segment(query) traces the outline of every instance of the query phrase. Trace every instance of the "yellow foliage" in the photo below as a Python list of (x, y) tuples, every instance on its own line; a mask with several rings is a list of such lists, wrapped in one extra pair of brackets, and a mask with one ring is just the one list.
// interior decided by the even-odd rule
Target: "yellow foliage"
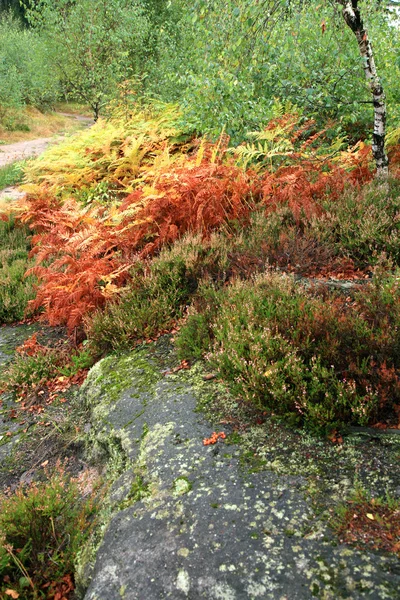
[(180, 116), (179, 110), (175, 106), (165, 105), (151, 112), (142, 110), (136, 113), (127, 121), (118, 116), (107, 121), (101, 119), (91, 128), (70, 137), (64, 142), (47, 150), (41, 157), (30, 163), (26, 170), (26, 183), (22, 188), (30, 195), (38, 195), (41, 184), (45, 184), (48, 192), (62, 197), (84, 189), (90, 189), (98, 183), (106, 181), (117, 190), (132, 191), (137, 183), (150, 179), (162, 168), (181, 159), (172, 157), (171, 148), (182, 145), (180, 138), (184, 134), (178, 123)]

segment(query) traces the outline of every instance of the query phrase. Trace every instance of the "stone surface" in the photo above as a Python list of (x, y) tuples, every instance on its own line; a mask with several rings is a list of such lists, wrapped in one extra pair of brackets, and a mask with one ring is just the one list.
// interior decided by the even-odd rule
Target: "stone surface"
[[(310, 473), (302, 462), (300, 466), (288, 454), (297, 450), (287, 440), (286, 455), (269, 428), (263, 426), (249, 433), (243, 444), (227, 443), (230, 438), (206, 447), (202, 441), (215, 430), (229, 432), (226, 425), (211, 424), (197, 406), (221, 391), (213, 381), (204, 381), (200, 371), (169, 373), (161, 359), (144, 351), (138, 351), (126, 356), (106, 358), (94, 367), (81, 391), (81, 398), (91, 410), (89, 434), (93, 451), (106, 453), (119, 474), (111, 488), (100, 546), (83, 552), (78, 570), (80, 590), (86, 587), (85, 600), (154, 599), (175, 598), (232, 600), (257, 598), (287, 600), (315, 598), (399, 598), (400, 566), (396, 557), (370, 551), (362, 551), (339, 544), (327, 521), (331, 484), (335, 495), (344, 498), (356, 475), (358, 445), (352, 442), (344, 452), (343, 459), (348, 474), (324, 472), (322, 462), (310, 462)], [(265, 460), (255, 463), (244, 458), (252, 447), (251, 436), (258, 437), (257, 446)], [(315, 500), (315, 488), (325, 497), (323, 510)], [(328, 449), (329, 460), (339, 460), (335, 449)], [(304, 439), (298, 453), (302, 452), (309, 442)]]

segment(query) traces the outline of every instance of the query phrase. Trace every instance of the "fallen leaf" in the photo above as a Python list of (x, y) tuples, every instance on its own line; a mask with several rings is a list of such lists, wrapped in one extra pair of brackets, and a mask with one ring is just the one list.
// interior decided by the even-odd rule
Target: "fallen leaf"
[(10, 589), (6, 589), (8, 590), (5, 590), (5, 594), (9, 596), (14, 599), (20, 598), (19, 597), (19, 593), (14, 590)]
[(375, 520), (375, 517), (372, 515), (374, 514), (368, 513), (367, 512), (366, 517), (371, 520)]
[(207, 374), (203, 376), (203, 380), (206, 381), (212, 380), (216, 378), (216, 376), (217, 375), (209, 373), (211, 374)]
[(225, 439), (227, 435), (223, 432), (218, 432), (220, 433), (213, 432), (210, 438), (204, 438), (203, 440), (203, 444), (204, 446), (213, 445), (217, 443), (218, 439)]

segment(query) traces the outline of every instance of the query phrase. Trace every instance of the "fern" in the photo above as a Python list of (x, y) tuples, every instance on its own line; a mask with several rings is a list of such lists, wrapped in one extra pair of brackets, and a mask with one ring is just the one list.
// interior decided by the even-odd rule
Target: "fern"
[[(317, 132), (312, 121), (300, 122), (298, 114), (283, 114), (283, 107), (277, 105), (275, 118), (263, 132), (252, 133), (252, 143), (229, 150), (229, 137), (223, 132), (216, 143), (186, 137), (182, 142), (178, 110), (172, 106), (156, 114), (136, 113), (128, 123), (115, 119), (108, 123), (99, 123), (91, 130), (71, 139), (62, 146), (53, 148), (40, 160), (33, 163), (29, 170), (28, 194), (19, 218), (34, 230), (32, 254), (36, 265), (29, 271), (39, 279), (36, 297), (31, 304), (32, 310), (43, 311), (43, 317), (53, 324), (65, 324), (71, 330), (81, 324), (85, 316), (117, 298), (129, 283), (131, 267), (138, 259), (151, 256), (189, 232), (198, 234), (203, 239), (211, 236), (212, 232), (238, 221), (245, 223), (253, 210), (261, 205), (268, 213), (285, 204), (298, 221), (304, 216), (322, 215), (325, 196), (336, 199), (347, 184), (358, 184), (371, 178), (369, 147), (361, 145), (343, 152), (343, 140), (327, 141), (325, 131)], [(113, 190), (103, 196), (95, 190)], [(93, 190), (90, 194), (83, 195), (82, 190)]]

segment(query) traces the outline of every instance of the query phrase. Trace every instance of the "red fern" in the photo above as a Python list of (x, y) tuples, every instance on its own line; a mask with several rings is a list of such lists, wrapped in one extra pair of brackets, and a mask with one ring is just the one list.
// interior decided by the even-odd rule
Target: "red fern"
[[(259, 191), (259, 184), (251, 172), (245, 172), (233, 165), (206, 163), (199, 166), (182, 167), (162, 174), (155, 186), (155, 194), (151, 202), (144, 203), (143, 207), (137, 212), (135, 218), (138, 223), (130, 229), (129, 241), (132, 250), (140, 250), (141, 256), (146, 256), (158, 250), (163, 244), (172, 242), (188, 231), (199, 232), (206, 236), (213, 230), (230, 221), (246, 218), (255, 204), (255, 198)], [(144, 192), (140, 190), (127, 197), (121, 208), (125, 210), (131, 205), (137, 205), (145, 200)], [(122, 227), (129, 225), (129, 217), (122, 222)]]
[[(183, 155), (181, 160), (168, 167), (149, 168), (144, 175), (145, 165), (141, 166), (141, 186), (122, 200), (119, 206), (98, 204), (88, 209), (72, 199), (62, 202), (51, 195), (44, 186), (40, 195), (27, 198), (27, 205), (21, 220), (29, 224), (34, 231), (32, 254), (36, 257), (36, 265), (30, 272), (35, 274), (39, 281), (36, 298), (30, 305), (36, 310), (43, 309), (43, 317), (53, 324), (65, 324), (71, 330), (80, 324), (85, 314), (102, 306), (126, 284), (132, 262), (138, 257), (145, 257), (156, 253), (162, 245), (172, 243), (188, 231), (201, 233), (205, 237), (215, 230), (232, 221), (244, 222), (261, 200), (270, 212), (283, 203), (288, 206), (296, 217), (318, 215), (322, 212), (322, 201), (327, 194), (334, 199), (342, 192), (345, 184), (361, 182), (371, 176), (367, 163), (367, 149), (353, 159), (350, 154), (350, 171), (330, 162), (305, 160), (293, 155), (293, 164), (261, 176), (250, 170), (245, 171), (236, 165), (233, 158), (227, 158), (225, 149), (229, 139), (224, 135), (217, 144), (199, 144), (195, 152)], [(293, 133), (293, 122), (283, 120), (300, 144), (316, 142), (320, 134), (304, 137), (304, 128), (300, 127)]]

